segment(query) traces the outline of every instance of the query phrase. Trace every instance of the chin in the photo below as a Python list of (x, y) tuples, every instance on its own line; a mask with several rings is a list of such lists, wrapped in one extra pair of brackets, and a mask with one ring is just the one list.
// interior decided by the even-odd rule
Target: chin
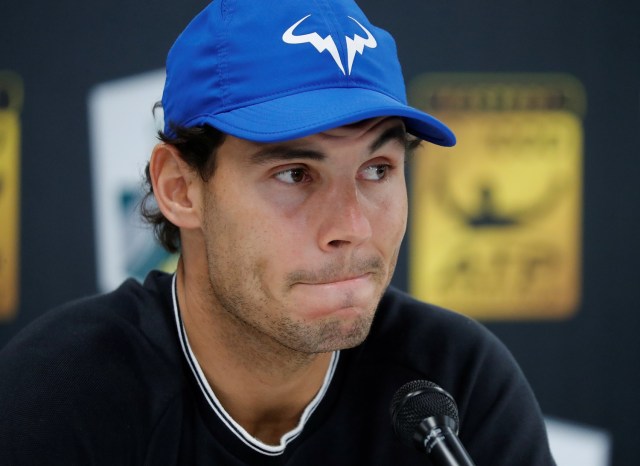
[(323, 327), (317, 342), (318, 352), (327, 352), (351, 348), (360, 345), (368, 336), (371, 326), (373, 318), (373, 314), (360, 314), (355, 318), (334, 320)]

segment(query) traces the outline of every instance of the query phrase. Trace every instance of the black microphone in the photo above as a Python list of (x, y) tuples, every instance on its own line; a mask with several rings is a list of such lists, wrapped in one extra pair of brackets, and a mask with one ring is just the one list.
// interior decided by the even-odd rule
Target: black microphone
[(457, 406), (452, 396), (436, 384), (426, 380), (417, 380), (404, 384), (395, 394), (391, 403), (391, 415), (393, 427), (396, 434), (405, 445), (412, 446), (425, 453), (435, 466), (474, 466), (473, 462), (457, 436), (459, 424), (459, 420)]

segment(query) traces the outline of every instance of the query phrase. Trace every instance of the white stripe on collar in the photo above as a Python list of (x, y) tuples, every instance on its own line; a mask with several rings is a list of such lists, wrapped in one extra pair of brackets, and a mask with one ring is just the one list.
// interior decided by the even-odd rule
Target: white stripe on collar
[(209, 405), (226, 427), (230, 430), (243, 442), (248, 446), (260, 453), (271, 456), (276, 456), (282, 454), (289, 443), (300, 435), (306, 423), (325, 395), (329, 387), (338, 363), (340, 352), (336, 351), (332, 353), (331, 361), (320, 390), (304, 410), (296, 427), (282, 436), (279, 445), (268, 445), (253, 437), (229, 415), (219, 402), (208, 382), (194, 354), (191, 349), (181, 316), (177, 299), (177, 287), (176, 280), (177, 274), (174, 274), (172, 282), (172, 291), (175, 320), (182, 349), (186, 359)]

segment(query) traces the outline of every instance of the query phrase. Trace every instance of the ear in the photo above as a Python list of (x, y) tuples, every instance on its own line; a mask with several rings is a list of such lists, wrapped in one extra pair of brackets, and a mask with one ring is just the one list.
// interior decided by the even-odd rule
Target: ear
[(191, 229), (200, 227), (199, 203), (202, 181), (198, 175), (182, 158), (179, 152), (174, 146), (160, 142), (154, 148), (151, 156), (149, 168), (154, 195), (159, 208), (165, 217), (172, 223), (180, 228)]

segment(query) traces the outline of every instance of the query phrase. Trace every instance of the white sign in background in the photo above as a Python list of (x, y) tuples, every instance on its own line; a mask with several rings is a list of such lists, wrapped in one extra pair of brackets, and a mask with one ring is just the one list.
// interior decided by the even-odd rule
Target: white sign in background
[(611, 437), (608, 432), (587, 426), (554, 418), (549, 418), (545, 420), (550, 442), (551, 450), (558, 466), (609, 466), (611, 454)]
[(168, 256), (153, 239), (151, 228), (142, 222), (138, 208), (143, 192), (144, 169), (154, 146), (157, 142), (157, 128), (152, 111), (155, 103), (161, 99), (165, 76), (164, 69), (97, 85), (90, 93), (88, 103), (92, 166), (97, 273), (99, 290), (105, 291), (112, 290), (128, 277), (143, 279), (147, 271), (158, 266)]
[[(128, 277), (143, 279), (147, 271), (162, 263), (167, 256), (153, 238), (151, 229), (142, 223), (137, 206), (141, 197), (145, 167), (153, 147), (157, 142), (156, 136), (158, 127), (153, 117), (152, 107), (161, 97), (165, 76), (164, 70), (160, 70), (98, 85), (91, 92), (89, 98), (89, 110), (94, 198), (94, 215), (96, 239), (98, 287), (103, 291), (109, 291), (115, 288)], [(608, 432), (556, 419), (546, 419), (552, 451), (558, 466), (608, 466), (610, 461), (611, 438)]]

